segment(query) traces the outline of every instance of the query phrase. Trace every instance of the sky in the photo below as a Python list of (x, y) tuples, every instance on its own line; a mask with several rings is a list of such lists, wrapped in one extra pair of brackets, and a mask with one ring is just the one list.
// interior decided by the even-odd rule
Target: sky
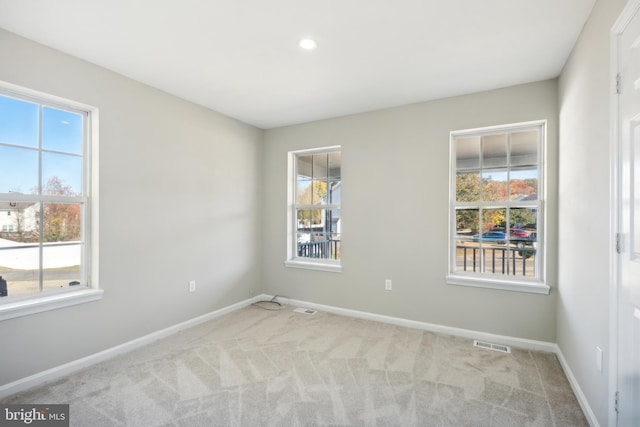
[(38, 186), (39, 142), (39, 123), (41, 109), (42, 131), (41, 141), (42, 153), (42, 180), (45, 184), (51, 177), (57, 176), (76, 193), (81, 193), (82, 171), (82, 150), (83, 118), (81, 114), (52, 107), (0, 95), (0, 193), (16, 192), (31, 193)]

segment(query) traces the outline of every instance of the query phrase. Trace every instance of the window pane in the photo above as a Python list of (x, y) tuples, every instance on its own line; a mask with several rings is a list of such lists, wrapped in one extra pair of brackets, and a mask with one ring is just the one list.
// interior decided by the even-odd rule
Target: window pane
[[(7, 296), (12, 296), (21, 295), (39, 292), (39, 251), (37, 247), (33, 248), (24, 248), (23, 245), (2, 241), (0, 244), (0, 275), (4, 281), (6, 279)], [(4, 282), (0, 280), (0, 294), (4, 294)]]
[(312, 181), (298, 174), (297, 184), (296, 185), (297, 190), (296, 199), (296, 204), (305, 205), (311, 205), (311, 196), (312, 192), (311, 185)]
[(529, 201), (538, 199), (538, 173), (537, 169), (522, 169), (518, 170), (512, 170), (510, 174), (510, 195), (509, 199), (517, 201), (521, 200), (525, 200)]
[(310, 155), (302, 155), (296, 157), (297, 170), (297, 198), (296, 203), (300, 205), (311, 205), (340, 204), (341, 156), (340, 152), (330, 152)]
[(339, 205), (341, 202), (341, 181), (330, 181), (329, 183), (328, 190), (329, 192), (327, 200), (328, 200), (328, 203), (333, 204)]
[(328, 259), (332, 259), (332, 249), (335, 245), (339, 245), (339, 241), (334, 243), (327, 234), (322, 232), (314, 232), (310, 234), (308, 242), (298, 242), (297, 252), (297, 256), (301, 258)]
[(38, 105), (28, 102), (3, 96), (0, 96), (0, 143), (18, 145), (38, 148)]
[(512, 166), (536, 165), (538, 162), (539, 129), (533, 129), (531, 130), (516, 132), (512, 132), (510, 135), (511, 161)]
[(297, 209), (298, 227), (299, 230), (317, 230), (320, 228), (324, 228), (324, 223), (325, 219), (324, 217), (325, 209)]
[(463, 202), (471, 202), (480, 201), (480, 173), (456, 173), (456, 201)]
[(483, 168), (507, 166), (508, 163), (507, 158), (507, 134), (498, 134), (494, 135), (487, 135), (482, 138)]
[(313, 180), (311, 192), (311, 204), (317, 205), (326, 204), (328, 201), (328, 185), (327, 178), (329, 170), (328, 169), (328, 153), (313, 154)]
[(45, 203), (43, 206), (43, 242), (61, 242), (80, 241), (81, 237), (81, 208), (80, 204), (51, 203)]
[(506, 239), (505, 229), (506, 221), (506, 208), (490, 208), (488, 209), (482, 209), (482, 233), (481, 240), (493, 243), (500, 242), (504, 243)]
[(302, 231), (308, 233), (311, 229), (313, 221), (312, 215), (312, 211), (308, 209), (297, 209), (296, 211), (297, 227), (297, 231), (298, 233)]
[(313, 178), (316, 180), (321, 180), (326, 181), (328, 174), (328, 154), (326, 153), (313, 154)]
[(318, 205), (327, 204), (328, 200), (328, 189), (327, 191), (328, 186), (326, 180), (314, 180), (309, 190), (311, 191), (311, 204)]
[(339, 151), (328, 152), (328, 178), (334, 180), (340, 181), (341, 175), (341, 152)]
[(508, 196), (507, 181), (507, 172), (498, 172), (495, 171), (491, 172), (483, 172), (482, 177), (482, 199), (485, 201), (506, 201)]
[(482, 228), (483, 232), (479, 239), (481, 250), (482, 265), (481, 270), (483, 273), (496, 274), (503, 274), (507, 273), (511, 256), (508, 245), (509, 237), (506, 228), (506, 208), (497, 208), (493, 209), (482, 209)]
[(480, 220), (479, 209), (456, 209), (456, 233), (455, 238), (456, 252), (456, 263), (455, 267), (456, 271), (476, 271), (480, 264), (480, 257), (479, 246), (477, 242), (479, 237), (478, 233), (480, 228)]
[(9, 243), (9, 242), (30, 243), (38, 242), (39, 236), (38, 225), (39, 227), (39, 203), (17, 202), (0, 202), (0, 225), (2, 229), (0, 236), (0, 242)]
[(37, 193), (38, 177), (38, 152), (34, 150), (24, 149), (12, 147), (0, 146), (0, 169), (2, 172), (0, 175), (0, 193), (8, 193), (12, 192), (23, 193)]
[(43, 149), (78, 154), (82, 154), (82, 141), (83, 137), (82, 118), (80, 114), (48, 107), (43, 107), (43, 136), (42, 145)]
[(299, 180), (298, 185), (297, 204), (302, 205), (317, 205), (326, 204), (328, 199), (327, 186), (327, 181), (309, 180)]
[(313, 166), (312, 159), (313, 159), (312, 155), (297, 155), (296, 158), (296, 168), (298, 176), (298, 179), (303, 178), (312, 178), (312, 164)]
[(327, 203), (338, 205), (341, 203), (341, 151), (328, 153), (328, 189)]
[(473, 209), (456, 209), (456, 239), (462, 241), (473, 241), (473, 234), (477, 234), (480, 229), (480, 217), (478, 207)]
[(481, 138), (477, 135), (472, 137), (460, 137), (455, 140), (456, 154), (456, 166), (457, 170), (474, 169), (478, 169), (480, 166), (480, 144)]
[(51, 195), (74, 196), (82, 194), (82, 157), (44, 152), (42, 155), (42, 166), (43, 194)]
[(535, 277), (536, 273), (537, 253), (537, 209), (533, 208), (518, 208), (509, 208), (510, 226), (510, 241), (512, 261), (509, 267), (510, 274), (525, 277)]
[(510, 224), (511, 228), (522, 229), (525, 231), (527, 236), (531, 235), (533, 232), (534, 236), (537, 229), (537, 208), (519, 207), (513, 207), (509, 209)]
[(66, 245), (64, 246), (45, 246), (43, 249), (43, 290), (51, 290), (76, 286), (81, 285), (82, 278), (81, 265), (81, 257), (82, 245)]
[(309, 210), (298, 210), (297, 247), (297, 256), (304, 258), (339, 259), (340, 255), (340, 237), (341, 221), (339, 209), (328, 210), (322, 209), (313, 209)]
[(328, 247), (328, 253), (325, 255), (330, 259), (341, 259), (341, 213), (340, 209), (326, 210), (326, 230), (325, 237)]

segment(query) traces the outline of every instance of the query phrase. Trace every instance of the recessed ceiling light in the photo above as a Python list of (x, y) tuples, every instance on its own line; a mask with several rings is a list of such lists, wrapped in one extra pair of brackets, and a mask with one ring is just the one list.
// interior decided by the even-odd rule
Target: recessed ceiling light
[(305, 38), (301, 40), (300, 39), (299, 46), (303, 49), (308, 50), (312, 50), (316, 48), (317, 46), (317, 42), (309, 38)]

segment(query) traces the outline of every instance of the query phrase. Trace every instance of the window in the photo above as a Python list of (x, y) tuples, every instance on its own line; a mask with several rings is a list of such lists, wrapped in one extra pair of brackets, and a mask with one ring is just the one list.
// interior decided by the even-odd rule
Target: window
[(287, 266), (335, 271), (341, 271), (341, 154), (340, 147), (330, 147), (314, 150), (289, 152), (289, 201), (288, 224), (288, 247)]
[(0, 197), (0, 223), (2, 227), (0, 238), (0, 319), (9, 318), (71, 304), (71, 298), (77, 301), (95, 299), (97, 293), (77, 292), (83, 290), (91, 290), (89, 256), (90, 228), (89, 223), (90, 195), (91, 110), (62, 102), (58, 99), (26, 90), (14, 91), (0, 89)]
[(548, 293), (549, 288), (544, 282), (544, 202), (543, 155), (545, 136), (545, 122), (529, 123), (455, 132), (451, 133), (450, 230), (450, 262), (448, 283), (541, 293)]

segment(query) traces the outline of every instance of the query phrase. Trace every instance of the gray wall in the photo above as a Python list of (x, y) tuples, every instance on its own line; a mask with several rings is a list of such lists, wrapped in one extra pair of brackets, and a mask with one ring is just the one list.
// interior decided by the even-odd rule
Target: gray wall
[[(263, 290), (267, 293), (323, 304), (426, 322), (536, 340), (555, 342), (556, 319), (557, 191), (557, 82), (552, 80), (487, 92), (265, 131), (263, 182), (264, 188)], [(444, 280), (447, 273), (449, 146), (449, 131), (534, 120), (548, 119), (548, 281), (553, 288), (550, 295), (542, 295), (447, 285)], [(341, 144), (343, 186), (342, 273), (319, 272), (285, 267), (286, 247), (286, 225), (287, 151)], [(393, 279), (393, 291), (384, 291), (384, 280)]]
[[(99, 107), (100, 129), (100, 287), (105, 290), (104, 298), (99, 301), (0, 322), (0, 385), (122, 343), (256, 295), (260, 292), (259, 233), (259, 189), (262, 131), (77, 59), (0, 30), (0, 80)], [(197, 292), (188, 294), (188, 282), (191, 278), (197, 280)]]
[[(611, 86), (610, 63), (610, 30), (625, 4), (623, 0), (600, 0), (596, 4), (578, 42), (559, 79), (559, 172), (559, 228), (558, 313), (557, 342), (601, 425), (607, 425), (607, 403), (610, 397), (608, 388), (609, 340), (609, 284), (610, 280), (609, 253), (612, 243), (609, 237), (610, 169), (610, 90)], [(598, 372), (595, 363), (596, 345), (605, 350), (604, 372)]]

